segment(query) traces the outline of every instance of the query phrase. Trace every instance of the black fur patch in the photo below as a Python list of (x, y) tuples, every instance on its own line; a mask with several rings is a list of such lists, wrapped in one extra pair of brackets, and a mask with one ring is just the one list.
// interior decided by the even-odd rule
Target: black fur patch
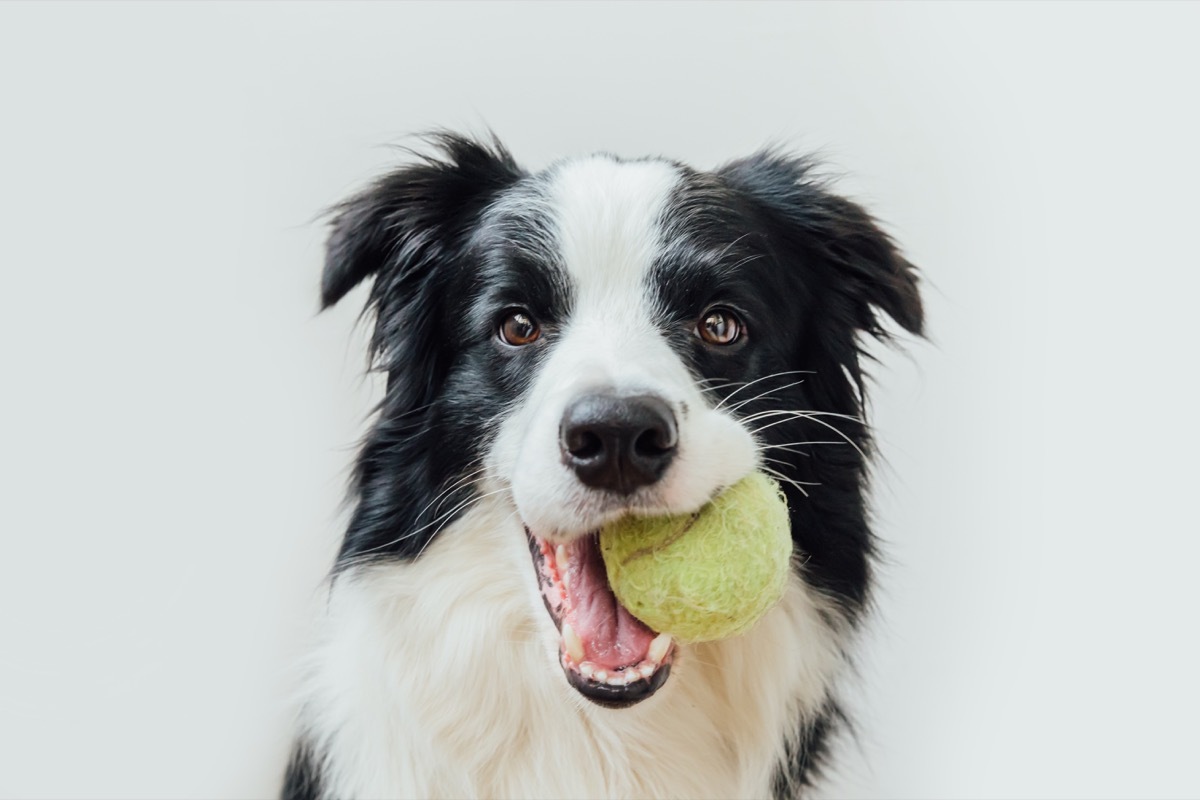
[(798, 800), (818, 779), (827, 760), (830, 741), (838, 726), (848, 723), (839, 707), (831, 704), (816, 718), (802, 724), (798, 731), (796, 741), (787, 743), (784, 761), (779, 764), (773, 779), (772, 794), (774, 800)]
[(286, 770), (283, 786), (281, 790), (281, 800), (319, 800), (323, 795), (319, 769), (308, 747), (298, 741), (293, 747)]

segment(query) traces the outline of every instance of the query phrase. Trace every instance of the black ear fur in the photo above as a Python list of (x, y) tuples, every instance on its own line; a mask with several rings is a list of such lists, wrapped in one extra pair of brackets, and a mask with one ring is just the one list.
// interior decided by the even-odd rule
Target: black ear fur
[[(447, 133), (428, 138), (437, 147), (434, 156), (417, 156), (417, 161), (386, 176), (336, 209), (322, 283), (322, 306), (329, 307), (366, 278), (374, 276), (366, 311), (375, 313), (371, 347), (375, 368), (388, 374), (388, 387), (378, 416), (358, 455), (352, 492), (358, 499), (337, 560), (338, 571), (360, 559), (417, 556), (436, 532), (422, 515), (430, 508), (422, 499), (442, 495), (451, 509), (472, 489), (469, 483), (450, 496), (437, 494), (466, 469), (469, 448), (446, 443), (445, 431), (429, 421), (445, 411), (437, 401), (453, 360), (454, 317), (450, 305), (461, 300), (461, 286), (470, 279), (469, 244), (484, 209), (501, 190), (524, 175), (496, 140), (487, 145)], [(444, 526), (448, 515), (437, 519)]]
[(882, 310), (906, 330), (919, 336), (923, 332), (924, 318), (915, 268), (901, 255), (891, 239), (862, 207), (830, 192), (823, 181), (814, 177), (812, 161), (765, 151), (722, 167), (718, 173), (728, 184), (744, 193), (771, 221), (772, 226), (787, 243), (789, 250), (825, 263), (825, 285), (830, 291), (824, 302), (831, 312), (847, 316), (843, 321), (880, 339), (887, 337), (875, 310)]
[(494, 136), (488, 144), (450, 133), (437, 133), (424, 138), (435, 147), (435, 155), (414, 154), (419, 161), (388, 174), (364, 191), (335, 207), (321, 287), (322, 309), (333, 305), (367, 276), (391, 271), (396, 274), (386, 277), (403, 279), (444, 256), (446, 247), (462, 239), (473, 213), (478, 211), (482, 200), (521, 177), (523, 173), (505, 148)]
[(485, 144), (449, 132), (424, 137), (435, 148), (432, 156), (409, 151), (418, 160), (387, 175), (334, 209), (331, 233), (327, 243), (321, 291), (322, 309), (333, 305), (368, 276), (375, 276), (367, 308), (377, 314), (370, 348), (378, 368), (387, 373), (389, 389), (400, 373), (410, 373), (403, 397), (392, 398), (397, 403), (414, 407), (426, 402), (440, 371), (432, 341), (436, 339), (437, 307), (450, 269), (460, 257), (480, 212), (495, 194), (524, 175), (506, 149), (495, 137)]

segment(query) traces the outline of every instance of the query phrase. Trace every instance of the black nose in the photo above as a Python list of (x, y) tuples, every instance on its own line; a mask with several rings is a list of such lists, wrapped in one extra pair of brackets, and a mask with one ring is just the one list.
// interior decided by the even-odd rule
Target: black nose
[(586, 395), (573, 403), (565, 410), (560, 429), (560, 446), (564, 462), (585, 485), (622, 494), (628, 493), (659, 480), (676, 453), (677, 431), (674, 416), (669, 405), (658, 397), (650, 396), (617, 397), (612, 395)]

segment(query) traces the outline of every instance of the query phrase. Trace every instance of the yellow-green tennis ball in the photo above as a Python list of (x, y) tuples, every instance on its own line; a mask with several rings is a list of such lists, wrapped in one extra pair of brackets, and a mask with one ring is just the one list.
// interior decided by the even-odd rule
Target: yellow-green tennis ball
[(792, 544), (786, 500), (777, 485), (765, 475), (755, 471), (693, 514), (661, 517), (625, 517), (605, 527), (600, 534), (600, 548), (611, 587), (618, 600), (637, 618), (657, 632), (667, 633), (684, 642), (713, 641), (748, 631), (783, 596), (789, 572)]

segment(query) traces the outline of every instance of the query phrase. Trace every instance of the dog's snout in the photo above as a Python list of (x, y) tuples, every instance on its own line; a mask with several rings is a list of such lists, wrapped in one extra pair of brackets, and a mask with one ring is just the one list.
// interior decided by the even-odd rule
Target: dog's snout
[(675, 418), (670, 406), (659, 397), (648, 395), (626, 397), (601, 394), (581, 397), (565, 410), (560, 429), (560, 446), (564, 462), (585, 485), (623, 495), (659, 480), (674, 457), (678, 440)]

